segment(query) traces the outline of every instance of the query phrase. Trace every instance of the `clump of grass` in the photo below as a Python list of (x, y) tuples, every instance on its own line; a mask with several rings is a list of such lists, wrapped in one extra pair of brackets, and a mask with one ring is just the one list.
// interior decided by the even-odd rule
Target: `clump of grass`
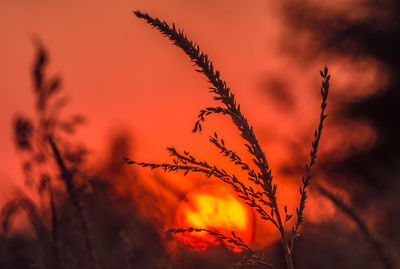
[[(85, 267), (98, 268), (90, 236), (89, 226), (85, 216), (81, 196), (88, 182), (78, 183), (74, 177), (77, 171), (77, 167), (81, 164), (85, 150), (80, 147), (64, 146), (68, 144), (63, 139), (62, 134), (72, 134), (76, 126), (84, 121), (81, 115), (75, 115), (67, 119), (61, 119), (60, 110), (66, 103), (66, 98), (56, 96), (60, 93), (61, 79), (57, 76), (47, 77), (46, 70), (49, 60), (48, 52), (40, 42), (37, 42), (37, 53), (32, 72), (36, 105), (36, 118), (18, 115), (13, 122), (15, 142), (17, 148), (23, 159), (23, 166), (28, 187), (35, 187), (41, 198), (40, 206), (20, 190), (2, 209), (1, 216), (3, 231), (7, 232), (13, 217), (21, 210), (26, 212), (39, 240), (45, 247), (43, 252), (46, 268), (61, 268), (59, 238), (59, 222), (54, 192), (53, 182), (58, 179), (64, 184), (69, 200), (75, 209), (77, 217), (81, 224), (81, 233), (84, 239), (84, 244), (88, 260)], [(44, 203), (45, 193), (48, 198), (48, 208)], [(54, 162), (60, 173), (54, 173)], [(46, 224), (50, 218), (50, 224)], [(50, 250), (46, 247), (50, 245)]]
[[(213, 176), (230, 185), (247, 204), (255, 209), (261, 218), (270, 222), (279, 230), (285, 258), (288, 269), (294, 269), (292, 257), (293, 257), (294, 244), (300, 227), (304, 219), (304, 212), (308, 186), (311, 181), (311, 167), (315, 164), (324, 121), (328, 117), (325, 113), (329, 88), (330, 77), (326, 66), (320, 73), (322, 79), (321, 92), (322, 100), (319, 124), (314, 133), (309, 163), (305, 165), (305, 175), (302, 179), (302, 185), (300, 189), (300, 199), (296, 214), (296, 221), (292, 229), (291, 239), (289, 240), (285, 230), (285, 224), (294, 216), (288, 213), (286, 205), (284, 207), (284, 213), (280, 211), (276, 196), (277, 184), (274, 183), (266, 156), (257, 139), (253, 127), (249, 124), (240, 107), (233, 93), (214, 66), (208, 55), (202, 52), (198, 44), (190, 40), (182, 30), (176, 28), (174, 23), (171, 28), (165, 21), (159, 20), (139, 11), (133, 13), (139, 18), (143, 19), (150, 25), (168, 38), (187, 55), (197, 68), (196, 70), (204, 75), (211, 85), (210, 90), (215, 100), (220, 102), (220, 106), (208, 107), (200, 111), (193, 129), (194, 133), (202, 131), (202, 124), (209, 115), (220, 114), (228, 116), (237, 128), (249, 152), (253, 157), (254, 169), (234, 152), (226, 146), (224, 140), (219, 138), (216, 132), (210, 140), (220, 151), (223, 156), (227, 157), (236, 165), (240, 166), (242, 170), (246, 172), (250, 181), (254, 186), (244, 183), (245, 181), (207, 161), (200, 161), (188, 152), (179, 153), (174, 147), (167, 148), (173, 159), (173, 164), (163, 163), (155, 163), (137, 162), (124, 157), (124, 162), (154, 169), (162, 169), (166, 172), (175, 171), (183, 171), (185, 175), (191, 172), (203, 173), (207, 178)], [(184, 229), (170, 229), (169, 232), (194, 232), (198, 230), (213, 233), (222, 240), (228, 240), (250, 250), (248, 246), (236, 237), (230, 237), (197, 227)], [(257, 192), (256, 187), (262, 190)]]

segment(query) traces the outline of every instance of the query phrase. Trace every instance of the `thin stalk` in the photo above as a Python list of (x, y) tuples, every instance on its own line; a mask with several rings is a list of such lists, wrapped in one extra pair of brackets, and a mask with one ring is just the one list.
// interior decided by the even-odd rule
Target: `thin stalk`
[(331, 201), (338, 208), (354, 222), (358, 226), (359, 230), (375, 252), (382, 264), (385, 269), (391, 269), (395, 268), (394, 265), (393, 259), (386, 250), (384, 245), (381, 241), (376, 238), (366, 224), (366, 222), (357, 214), (355, 210), (344, 202), (342, 198), (325, 188), (320, 185), (317, 185), (317, 189), (320, 193)]
[(84, 244), (89, 260), (90, 265), (94, 268), (98, 268), (97, 261), (95, 257), (94, 249), (89, 234), (89, 227), (85, 216), (83, 207), (79, 196), (77, 192), (77, 187), (75, 184), (73, 177), (73, 173), (67, 168), (65, 163), (56, 144), (51, 137), (47, 137), (57, 164), (60, 170), (60, 177), (63, 181), (66, 187), (69, 199), (76, 211), (77, 216), (80, 221), (82, 232), (84, 239)]
[(317, 154), (320, 140), (322, 133), (323, 125), (324, 121), (327, 117), (327, 113), (326, 115), (325, 112), (327, 105), (327, 101), (329, 90), (330, 80), (330, 76), (328, 72), (328, 68), (325, 66), (324, 70), (319, 72), (322, 78), (321, 93), (322, 98), (321, 109), (320, 117), (318, 127), (314, 132), (314, 138), (312, 142), (312, 149), (310, 153), (310, 159), (309, 163), (305, 165), (305, 176), (301, 178), (303, 184), (299, 189), (301, 196), (299, 206), (296, 210), (297, 216), (297, 220), (295, 224), (292, 229), (292, 237), (291, 242), (289, 248), (290, 254), (294, 248), (294, 244), (296, 239), (298, 230), (304, 219), (303, 213), (305, 208), (305, 204), (307, 197), (307, 188), (311, 182), (311, 170), (312, 166), (316, 163)]
[(52, 264), (53, 268), (60, 268), (61, 265), (59, 256), (58, 241), (58, 224), (57, 213), (55, 204), (54, 197), (53, 189), (51, 184), (51, 180), (50, 179), (48, 189), (49, 187), (50, 201), (51, 210), (52, 226), (52, 251), (53, 257)]

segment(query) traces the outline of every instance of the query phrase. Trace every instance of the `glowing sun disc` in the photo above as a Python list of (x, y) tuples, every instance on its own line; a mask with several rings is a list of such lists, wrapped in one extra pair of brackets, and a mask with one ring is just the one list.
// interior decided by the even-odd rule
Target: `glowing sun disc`
[[(228, 187), (219, 185), (212, 185), (203, 187), (190, 192), (180, 204), (177, 210), (176, 217), (176, 226), (179, 228), (186, 228), (190, 227), (197, 228), (202, 228), (216, 232), (230, 237), (232, 231), (247, 244), (251, 242), (253, 231), (253, 213)], [(190, 233), (179, 234), (178, 237), (183, 243), (198, 250), (204, 250), (211, 246), (220, 244), (221, 240), (216, 237), (205, 232), (194, 232)], [(237, 252), (243, 249), (231, 243), (223, 242), (223, 244), (233, 251)]]

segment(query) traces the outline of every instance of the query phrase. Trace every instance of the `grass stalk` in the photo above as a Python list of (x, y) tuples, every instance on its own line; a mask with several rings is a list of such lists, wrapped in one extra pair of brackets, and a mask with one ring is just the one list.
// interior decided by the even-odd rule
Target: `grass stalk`
[[(210, 91), (214, 96), (214, 100), (221, 102), (220, 106), (206, 108), (200, 111), (198, 118), (193, 129), (194, 133), (201, 132), (203, 123), (208, 115), (215, 114), (221, 114), (229, 117), (237, 128), (249, 152), (253, 158), (253, 164), (257, 167), (257, 171), (253, 169), (234, 152), (226, 147), (223, 139), (218, 139), (216, 132), (210, 140), (220, 151), (222, 155), (229, 158), (235, 165), (239, 165), (248, 175), (249, 180), (262, 188), (262, 192), (256, 191), (250, 186), (246, 185), (234, 175), (231, 175), (224, 170), (209, 164), (205, 161), (199, 161), (187, 152), (180, 154), (173, 148), (167, 148), (174, 160), (174, 164), (163, 164), (136, 162), (124, 157), (124, 162), (154, 169), (160, 168), (166, 172), (175, 171), (184, 171), (184, 175), (190, 172), (204, 173), (208, 177), (213, 176), (232, 186), (233, 190), (237, 192), (242, 199), (259, 213), (261, 218), (272, 222), (279, 231), (283, 248), (287, 269), (294, 269), (292, 253), (297, 232), (303, 221), (303, 213), (307, 196), (307, 188), (310, 184), (311, 168), (315, 162), (323, 126), (323, 122), (326, 117), (325, 111), (327, 103), (330, 76), (326, 67), (320, 73), (323, 79), (321, 89), (322, 100), (319, 126), (315, 132), (312, 147), (310, 163), (306, 165), (306, 174), (302, 181), (303, 185), (300, 189), (301, 198), (297, 211), (297, 220), (292, 230), (293, 234), (290, 245), (284, 227), (293, 215), (288, 214), (286, 205), (284, 219), (279, 209), (276, 196), (277, 184), (274, 183), (266, 156), (261, 147), (255, 134), (254, 129), (248, 122), (227, 83), (221, 79), (219, 71), (215, 69), (213, 64), (208, 55), (202, 52), (198, 44), (190, 40), (182, 30), (176, 28), (174, 23), (171, 28), (167, 23), (140, 11), (133, 11), (138, 18), (142, 19), (169, 39), (186, 54), (197, 68), (196, 70), (204, 75), (211, 85)], [(189, 228), (191, 232), (197, 229)], [(189, 232), (184, 228), (182, 231)]]
[(359, 230), (362, 234), (364, 238), (369, 244), (382, 264), (384, 269), (395, 269), (393, 259), (388, 253), (383, 243), (375, 237), (368, 227), (365, 222), (354, 209), (344, 202), (342, 198), (320, 185), (317, 185), (318, 192), (328, 199), (342, 212), (350, 219), (356, 224)]
[(310, 153), (310, 159), (309, 163), (305, 165), (305, 176), (302, 177), (302, 185), (299, 190), (301, 196), (298, 208), (296, 210), (297, 216), (297, 220), (292, 230), (292, 237), (290, 245), (289, 251), (292, 252), (294, 248), (294, 244), (297, 237), (297, 233), (300, 226), (304, 220), (303, 212), (304, 213), (306, 198), (307, 200), (307, 189), (310, 184), (311, 176), (311, 170), (312, 166), (316, 163), (317, 154), (323, 127), (324, 120), (327, 118), (327, 114), (325, 112), (327, 105), (327, 101), (329, 90), (330, 74), (329, 76), (327, 67), (325, 67), (323, 71), (320, 71), (320, 74), (323, 79), (321, 87), (321, 94), (322, 98), (321, 109), (320, 117), (318, 127), (314, 132), (314, 138), (312, 142), (312, 149)]
[(90, 236), (89, 226), (85, 216), (84, 210), (80, 196), (76, 185), (74, 181), (74, 176), (72, 171), (67, 168), (65, 163), (57, 146), (52, 137), (48, 136), (48, 141), (50, 145), (55, 159), (58, 167), (60, 171), (60, 177), (64, 183), (67, 191), (69, 200), (75, 209), (78, 219), (79, 219), (83, 237), (84, 237), (84, 244), (89, 260), (88, 266), (92, 268), (98, 268), (98, 266), (92, 242)]
[(61, 268), (60, 258), (58, 246), (59, 242), (58, 237), (58, 221), (56, 208), (55, 204), (54, 195), (53, 189), (51, 184), (51, 180), (49, 180), (48, 186), (48, 190), (50, 195), (49, 202), (51, 210), (51, 224), (52, 244), (52, 264), (53, 268)]

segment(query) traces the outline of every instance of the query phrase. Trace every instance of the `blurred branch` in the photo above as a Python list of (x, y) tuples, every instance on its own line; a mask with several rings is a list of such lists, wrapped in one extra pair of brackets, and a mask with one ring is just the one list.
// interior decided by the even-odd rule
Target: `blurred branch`
[(317, 185), (316, 187), (320, 194), (327, 198), (339, 209), (356, 224), (358, 228), (363, 235), (365, 239), (370, 245), (382, 263), (385, 269), (394, 269), (393, 259), (389, 255), (385, 249), (384, 244), (375, 237), (367, 226), (364, 220), (357, 214), (355, 210), (345, 203), (341, 197), (333, 193), (327, 189), (320, 185)]

